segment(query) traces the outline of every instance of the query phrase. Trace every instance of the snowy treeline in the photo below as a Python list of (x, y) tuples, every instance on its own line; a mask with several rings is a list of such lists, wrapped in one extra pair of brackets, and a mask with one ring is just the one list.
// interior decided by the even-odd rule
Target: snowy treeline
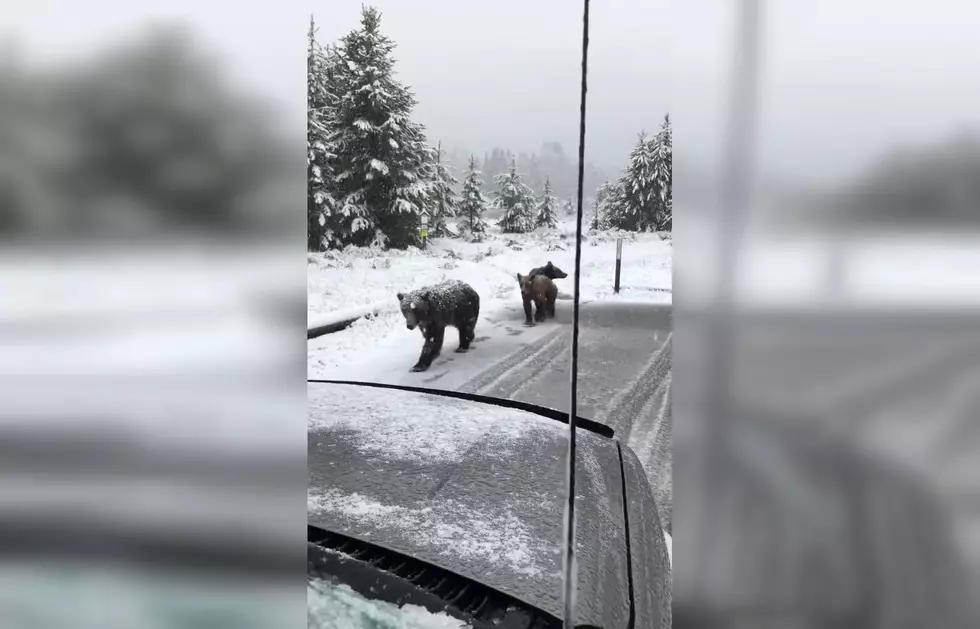
[[(554, 195), (550, 173), (538, 170), (542, 163), (557, 163), (561, 194), (568, 193), (568, 161), (557, 144), (547, 144), (550, 160), (531, 159), (533, 180), (544, 182), (540, 195), (529, 185), (513, 154), (506, 164), (500, 162), (505, 153), (498, 148), (486, 157), (483, 169), (471, 154), (460, 182), (453, 173), (452, 161), (439, 146), (431, 146), (422, 125), (412, 120), (415, 97), (395, 76), (393, 53), (396, 44), (380, 31), (381, 14), (371, 6), (363, 8), (360, 26), (333, 44), (322, 46), (316, 41), (316, 28), (312, 17), (308, 37), (308, 248), (313, 251), (350, 245), (402, 248), (419, 243), (419, 228), (424, 212), (430, 217), (430, 236), (456, 235), (479, 240), (488, 228), (485, 215), (489, 208), (501, 217), (496, 225), (506, 234), (556, 228), (560, 204)], [(604, 183), (597, 194), (595, 227), (606, 226), (637, 231), (669, 230), (671, 225), (670, 202), (670, 171), (671, 145), (669, 119), (665, 119), (661, 132), (649, 140), (643, 134), (622, 177), (615, 183)], [(560, 209), (567, 215), (575, 213), (570, 199)], [(447, 219), (456, 219), (456, 232), (449, 231)]]
[(664, 119), (660, 131), (649, 139), (642, 131), (630, 156), (629, 164), (619, 179), (614, 182), (605, 182), (597, 189), (593, 206), (592, 229), (616, 228), (631, 231), (672, 231), (672, 138), (669, 114)]
[[(493, 175), (508, 171), (512, 162), (516, 164), (518, 172), (523, 173), (525, 183), (537, 193), (543, 193), (545, 183), (549, 181), (553, 194), (560, 198), (575, 196), (577, 189), (578, 173), (577, 156), (574, 150), (569, 154), (559, 142), (544, 142), (538, 152), (520, 152), (516, 154), (508, 149), (497, 147), (484, 154), (482, 164), (485, 175), (484, 182), (488, 187), (494, 184)], [(584, 172), (584, 185), (586, 190), (593, 190), (606, 179), (607, 174), (587, 160)], [(459, 158), (451, 154), (450, 159)]]

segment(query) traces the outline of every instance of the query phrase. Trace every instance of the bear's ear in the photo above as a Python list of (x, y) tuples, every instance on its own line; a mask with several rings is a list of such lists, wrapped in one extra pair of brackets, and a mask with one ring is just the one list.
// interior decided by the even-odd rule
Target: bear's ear
[(518, 271), (517, 275), (517, 279), (519, 283), (523, 283), (523, 276)]
[(404, 298), (404, 294), (400, 292), (399, 291), (396, 295), (397, 299), (401, 302)]
[(553, 264), (551, 261), (548, 261), (546, 266), (550, 269), (551, 267), (552, 269), (554, 265)]
[(424, 291), (426, 292), (422, 293), (421, 298), (424, 301), (429, 301), (431, 298), (431, 291)]

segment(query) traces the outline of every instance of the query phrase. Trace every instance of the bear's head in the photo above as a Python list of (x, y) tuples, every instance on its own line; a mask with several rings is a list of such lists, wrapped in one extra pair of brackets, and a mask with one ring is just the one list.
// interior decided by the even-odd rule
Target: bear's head
[(520, 273), (517, 273), (517, 278), (520, 290), (521, 290), (522, 296), (526, 297), (531, 295), (532, 291), (532, 283), (529, 277), (525, 276)]
[(567, 278), (567, 273), (564, 272), (550, 261), (547, 262), (546, 269), (546, 273), (550, 279), (562, 279)]
[(406, 325), (409, 330), (413, 330), (421, 323), (430, 319), (430, 311), (432, 307), (431, 296), (430, 291), (424, 291), (420, 293), (412, 293), (407, 295), (403, 293), (397, 293), (401, 311), (406, 321)]

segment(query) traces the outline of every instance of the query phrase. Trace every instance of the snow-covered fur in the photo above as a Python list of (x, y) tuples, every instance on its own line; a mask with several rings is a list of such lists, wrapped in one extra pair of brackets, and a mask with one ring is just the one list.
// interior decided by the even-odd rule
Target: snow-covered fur
[(455, 352), (466, 352), (475, 337), (475, 328), (479, 313), (479, 295), (470, 285), (458, 280), (447, 280), (437, 285), (420, 288), (407, 293), (398, 293), (397, 296), (408, 330), (420, 329), (425, 340), (420, 358), (411, 371), (425, 371), (441, 351), (446, 326), (456, 327), (459, 333), (459, 346)]
[(563, 279), (567, 277), (567, 273), (564, 272), (550, 261), (549, 260), (545, 266), (532, 269), (525, 279), (531, 279), (538, 275), (546, 275), (550, 280)]
[(557, 288), (552, 279), (543, 274), (532, 276), (524, 276), (518, 273), (517, 277), (521, 292), (524, 311), (526, 316), (525, 325), (533, 325), (531, 307), (531, 303), (535, 303), (534, 321), (542, 322), (548, 317), (553, 318), (555, 314), (555, 303), (557, 296)]

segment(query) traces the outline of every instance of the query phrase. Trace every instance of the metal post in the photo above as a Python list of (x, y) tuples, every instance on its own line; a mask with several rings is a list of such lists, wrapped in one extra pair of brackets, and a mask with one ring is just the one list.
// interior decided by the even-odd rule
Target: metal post
[(623, 238), (617, 238), (616, 251), (615, 274), (614, 292), (618, 294), (620, 290), (621, 261), (622, 257)]
[[(439, 219), (445, 221), (445, 215), (444, 198), (440, 193), (439, 206)], [(441, 168), (441, 156), (442, 152), (441, 147), (441, 141), (439, 141), (437, 149), (437, 168)], [(438, 229), (438, 222), (436, 226)], [(426, 237), (427, 240), (427, 234)]]

